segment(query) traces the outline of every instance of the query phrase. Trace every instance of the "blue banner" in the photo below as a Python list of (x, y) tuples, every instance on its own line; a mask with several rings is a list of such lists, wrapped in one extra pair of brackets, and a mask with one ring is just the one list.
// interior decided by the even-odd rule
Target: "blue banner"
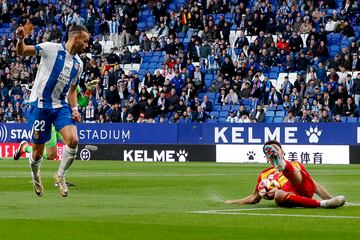
[[(89, 144), (119, 144), (123, 143), (130, 144), (146, 144), (150, 143), (157, 144), (177, 144), (177, 126), (173, 124), (119, 124), (109, 123), (107, 124), (77, 124), (79, 140), (80, 143)], [(23, 140), (30, 141), (31, 129), (29, 125), (25, 124), (0, 124), (0, 142), (19, 142)]]
[[(192, 124), (112, 124), (77, 124), (80, 143), (85, 144), (182, 144), (262, 144), (268, 140), (275, 139), (279, 141), (283, 144), (299, 144), (306, 145), (310, 144), (325, 145), (354, 145), (360, 143), (360, 124), (354, 123), (326, 123), (270, 124)], [(19, 142), (23, 140), (30, 141), (31, 129), (27, 124), (0, 124), (0, 142)]]
[(218, 124), (214, 125), (206, 124), (202, 125), (202, 143), (229, 144), (262, 144), (269, 140), (277, 140), (283, 144), (297, 144), (306, 145), (310, 144), (327, 145), (352, 145), (360, 143), (360, 124), (354, 123), (356, 124), (348, 123), (344, 124), (340, 123), (308, 123), (286, 124), (259, 124)]

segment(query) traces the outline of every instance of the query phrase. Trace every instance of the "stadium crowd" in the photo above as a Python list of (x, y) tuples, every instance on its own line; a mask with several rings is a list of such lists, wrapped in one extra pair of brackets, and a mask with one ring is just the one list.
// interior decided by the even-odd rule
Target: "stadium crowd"
[[(132, 0), (99, 1), (85, 0), (47, 1), (27, 0), (0, 0), (0, 30), (3, 29), (0, 44), (0, 122), (25, 122), (32, 85), (37, 72), (38, 58), (17, 56), (15, 30), (20, 25), (24, 25), (26, 36), (24, 42), (31, 45), (46, 41), (63, 42), (67, 39), (66, 31), (72, 24), (85, 25), (92, 35), (88, 52), (81, 57), (86, 65), (79, 84), (84, 91), (86, 82), (99, 79), (87, 107), (81, 109), (83, 122), (170, 122), (174, 123), (201, 122), (230, 122), (234, 123), (273, 122), (275, 116), (269, 113), (281, 112), (281, 122), (345, 122), (347, 117), (358, 117), (360, 106), (360, 74), (356, 74), (360, 69), (360, 29), (359, 0), (319, 0), (315, 1), (291, 0), (217, 0), (187, 1), (183, 7), (173, 9), (174, 1)], [(147, 53), (160, 53), (161, 67), (145, 69), (144, 75), (136, 70), (124, 71), (123, 64), (142, 64)], [(139, 14), (149, 8), (155, 24), (151, 30), (139, 28)], [(113, 45), (109, 53), (104, 53), (103, 41), (111, 41)], [(296, 73), (296, 79), (289, 79), (288, 73)], [(274, 85), (274, 78), (281, 82), (278, 87)], [(286, 73), (281, 80), (278, 73)]]

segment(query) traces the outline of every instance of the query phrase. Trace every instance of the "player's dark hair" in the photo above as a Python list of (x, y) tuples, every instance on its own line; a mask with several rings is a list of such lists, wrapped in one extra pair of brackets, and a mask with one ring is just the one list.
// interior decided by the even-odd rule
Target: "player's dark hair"
[(266, 142), (265, 142), (263, 147), (266, 147), (264, 146), (274, 144), (280, 147), (281, 150), (282, 148), (282, 147), (280, 143), (278, 141), (274, 140), (270, 140)]
[(88, 34), (88, 31), (86, 27), (81, 25), (72, 25), (69, 29), (69, 34), (79, 33), (82, 32), (87, 32)]

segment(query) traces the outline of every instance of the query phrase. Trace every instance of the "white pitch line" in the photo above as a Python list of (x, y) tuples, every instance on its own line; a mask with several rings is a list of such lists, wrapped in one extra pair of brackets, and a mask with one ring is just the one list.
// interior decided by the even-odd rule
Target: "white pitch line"
[(360, 206), (360, 203), (354, 203), (346, 202), (344, 206), (350, 206), (348, 207), (353, 206)]
[[(183, 174), (162, 174), (142, 173), (117, 173), (111, 172), (109, 173), (99, 173), (87, 174), (77, 173), (71, 174), (72, 176), (77, 177), (198, 177), (219, 176), (235, 176), (239, 174), (215, 174), (217, 173), (211, 174), (191, 174), (187, 173)], [(26, 176), (27, 173), (21, 173), (18, 175), (0, 175), (0, 178), (9, 178), (22, 177)]]
[(255, 213), (235, 212), (228, 212), (222, 211), (224, 212), (216, 211), (194, 211), (190, 213), (203, 214), (207, 214), (226, 215), (238, 215), (257, 216), (271, 216), (290, 217), (295, 217), (314, 218), (325, 218), (344, 219), (360, 219), (360, 216), (344, 216), (324, 215), (312, 215), (292, 214), (283, 214)]

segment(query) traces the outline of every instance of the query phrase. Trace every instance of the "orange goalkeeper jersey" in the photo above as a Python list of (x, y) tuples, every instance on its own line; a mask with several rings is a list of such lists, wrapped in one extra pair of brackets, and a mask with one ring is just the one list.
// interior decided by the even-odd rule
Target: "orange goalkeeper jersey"
[[(269, 167), (261, 172), (258, 177), (256, 188), (257, 189), (259, 184), (262, 180), (267, 178), (270, 179), (274, 179), (278, 181), (280, 185), (282, 190), (289, 192), (299, 193), (295, 190), (289, 181), (283, 174), (283, 173), (279, 171), (273, 167)], [(291, 162), (291, 163), (294, 167), (299, 169), (299, 170), (307, 172), (303, 164), (302, 164), (298, 162), (294, 161), (295, 162)]]

